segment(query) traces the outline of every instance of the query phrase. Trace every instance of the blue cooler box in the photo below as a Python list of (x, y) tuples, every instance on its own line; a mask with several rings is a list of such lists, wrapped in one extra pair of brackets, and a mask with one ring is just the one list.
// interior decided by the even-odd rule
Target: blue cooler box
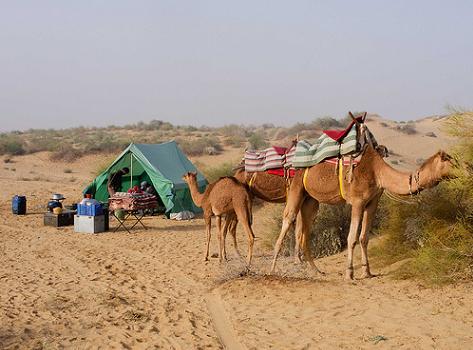
[(94, 204), (90, 205), (82, 204), (79, 203), (77, 206), (77, 215), (88, 216), (98, 216), (103, 215), (103, 209), (101, 204)]

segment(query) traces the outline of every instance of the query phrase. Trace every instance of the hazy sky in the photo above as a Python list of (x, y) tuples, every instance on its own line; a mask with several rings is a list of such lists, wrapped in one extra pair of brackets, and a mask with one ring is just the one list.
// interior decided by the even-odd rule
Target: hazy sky
[(207, 125), (262, 123), (269, 122), (286, 125), (325, 115), (341, 117), (349, 110), (368, 110), (392, 119), (407, 120), (445, 112), (446, 103), (471, 109), (473, 101), (473, 1), (315, 1), (222, 1), (158, 1), (14, 0), (0, 1), (0, 130), (119, 124), (160, 119), (178, 124)]

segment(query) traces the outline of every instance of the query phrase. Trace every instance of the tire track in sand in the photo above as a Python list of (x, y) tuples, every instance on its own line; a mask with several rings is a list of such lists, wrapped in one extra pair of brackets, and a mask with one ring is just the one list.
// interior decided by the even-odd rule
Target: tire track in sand
[(213, 290), (208, 294), (206, 298), (206, 302), (208, 310), (213, 322), (216, 332), (220, 340), (223, 347), (228, 350), (246, 350), (246, 348), (238, 341), (236, 332), (224, 308), (222, 300), (220, 294), (217, 290)]

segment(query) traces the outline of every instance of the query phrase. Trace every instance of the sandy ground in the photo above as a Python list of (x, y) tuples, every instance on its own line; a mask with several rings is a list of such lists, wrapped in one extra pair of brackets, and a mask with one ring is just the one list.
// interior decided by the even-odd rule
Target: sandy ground
[[(412, 281), (393, 281), (389, 275), (389, 269), (372, 271), (380, 275), (376, 278), (348, 283), (343, 280), (345, 253), (318, 260), (317, 265), (328, 274), (321, 276), (302, 266), (293, 264), (290, 258), (280, 259), (276, 276), (268, 276), (271, 252), (263, 246), (261, 237), (265, 224), (266, 207), (258, 208), (255, 214), (255, 232), (257, 236), (252, 274), (244, 275), (243, 263), (233, 255), (233, 248), (228, 244), (230, 262), (221, 264), (214, 258), (208, 263), (203, 262), (205, 242), (203, 221), (175, 222), (156, 217), (146, 219), (147, 230), (137, 230), (132, 234), (121, 232), (94, 235), (74, 233), (71, 227), (58, 229), (43, 226), (42, 215), (49, 195), (59, 191), (67, 196), (66, 205), (80, 199), (80, 191), (91, 178), (102, 157), (86, 157), (73, 164), (49, 163), (46, 153), (15, 158), (14, 163), (2, 164), (0, 171), (1, 198), (0, 234), (0, 349), (149, 349), (333, 349), (414, 349), (455, 349), (471, 347), (473, 339), (473, 303), (472, 284), (430, 289)], [(25, 194), (28, 199), (28, 216), (11, 215), (10, 202), (13, 194)], [(241, 252), (246, 252), (246, 243), (243, 233), (238, 231)], [(217, 252), (217, 242), (214, 236), (211, 252)]]

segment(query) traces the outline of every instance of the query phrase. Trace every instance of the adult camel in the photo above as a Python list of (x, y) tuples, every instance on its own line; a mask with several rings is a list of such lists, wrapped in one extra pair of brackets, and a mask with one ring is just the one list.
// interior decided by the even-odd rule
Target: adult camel
[(364, 149), (359, 163), (353, 171), (351, 183), (346, 178), (348, 167), (342, 167), (342, 177), (335, 173), (333, 165), (325, 163), (320, 163), (306, 169), (297, 171), (289, 189), (286, 205), (283, 215), (283, 224), (275, 247), (271, 273), (275, 268), (277, 258), (284, 238), (299, 212), (302, 218), (301, 225), (302, 245), (305, 259), (315, 268), (315, 264), (312, 259), (308, 242), (310, 237), (310, 226), (317, 213), (319, 203), (334, 204), (349, 203), (352, 207), (350, 228), (348, 238), (348, 255), (346, 273), (346, 279), (353, 279), (353, 253), (357, 238), (358, 230), (361, 221), (361, 230), (359, 238), (362, 257), (362, 278), (372, 277), (369, 266), (367, 249), (369, 239), (368, 235), (378, 204), (379, 199), (383, 191), (398, 195), (410, 195), (435, 186), (443, 179), (450, 177), (453, 166), (453, 158), (441, 150), (433, 155), (413, 173), (402, 172), (393, 168), (384, 161), (382, 157), (369, 143)]

